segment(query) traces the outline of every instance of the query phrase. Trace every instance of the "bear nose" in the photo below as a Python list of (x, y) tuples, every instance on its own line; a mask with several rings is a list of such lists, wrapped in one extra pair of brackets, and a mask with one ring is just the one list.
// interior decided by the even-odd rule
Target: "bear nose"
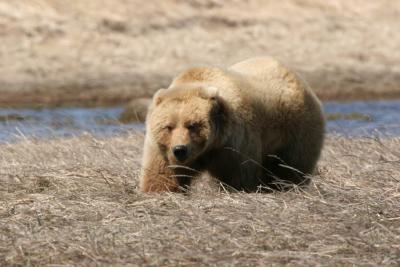
[(188, 155), (188, 150), (186, 146), (184, 145), (178, 145), (173, 148), (173, 153), (176, 158), (180, 161), (182, 161), (186, 159)]

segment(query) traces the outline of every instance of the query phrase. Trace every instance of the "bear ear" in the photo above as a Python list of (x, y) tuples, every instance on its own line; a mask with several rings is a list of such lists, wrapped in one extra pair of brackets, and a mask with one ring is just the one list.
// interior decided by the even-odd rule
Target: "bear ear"
[(206, 95), (211, 99), (216, 100), (218, 96), (218, 88), (213, 86), (210, 86), (205, 88)]
[(162, 101), (167, 89), (162, 88), (160, 89), (154, 94), (153, 98), (153, 102), (155, 105), (159, 105)]

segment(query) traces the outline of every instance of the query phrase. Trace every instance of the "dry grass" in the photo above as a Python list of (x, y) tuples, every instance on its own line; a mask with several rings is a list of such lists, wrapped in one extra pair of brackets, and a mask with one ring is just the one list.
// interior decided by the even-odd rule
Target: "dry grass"
[(306, 191), (269, 194), (219, 193), (206, 183), (198, 184), (193, 193), (186, 195), (177, 194), (149, 195), (138, 193), (136, 187), (143, 136), (133, 134), (129, 136), (104, 139), (98, 139), (88, 136), (66, 140), (36, 141), (28, 140), (13, 144), (0, 144), (0, 266), (36, 266), (107, 265), (124, 266), (128, 265), (161, 266), (245, 266), (286, 265), (350, 266), (354, 265), (373, 266), (399, 266), (400, 260), (400, 139), (377, 140), (371, 139), (347, 139), (330, 137), (326, 143), (319, 169), (319, 174)]
[(399, 97), (400, 62), (398, 19), (400, 15), (400, 2), (391, 0), (338, 0), (334, 1), (316, 0), (286, 0), (276, 1), (254, 0), (243, 1), (195, 0), (188, 1), (176, 0), (157, 1), (125, 0), (108, 1), (104, 0), (0, 0), (0, 70), (0, 106), (44, 104), (49, 105), (83, 104), (87, 105), (114, 104), (126, 102), (132, 97), (149, 96), (157, 89), (168, 84), (171, 78), (183, 69), (193, 65), (209, 65), (226, 66), (247, 58), (267, 54), (276, 57), (304, 75), (322, 99), (333, 99)]

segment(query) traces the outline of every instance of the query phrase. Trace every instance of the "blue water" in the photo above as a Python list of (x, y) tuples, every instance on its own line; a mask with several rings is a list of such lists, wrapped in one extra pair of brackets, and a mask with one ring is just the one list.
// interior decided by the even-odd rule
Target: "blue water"
[[(27, 138), (41, 138), (70, 137), (82, 135), (84, 133), (90, 133), (96, 136), (108, 136), (119, 135), (134, 131), (144, 131), (144, 124), (122, 124), (118, 122), (118, 118), (123, 109), (121, 108), (56, 108), (54, 109), (0, 109), (0, 142), (12, 142)], [(353, 120), (341, 119), (328, 121), (327, 126), (327, 130), (328, 134), (350, 137), (389, 137), (400, 136), (400, 100), (395, 101), (371, 101), (349, 102), (345, 103), (341, 102), (325, 102), (324, 107), (325, 113), (345, 114), (356, 113), (368, 118), (368, 120), (362, 119), (351, 119)]]
[(144, 124), (123, 124), (118, 121), (119, 116), (123, 110), (122, 108), (56, 108), (54, 109), (0, 109), (0, 118), (8, 116), (11, 118), (17, 116), (25, 119), (23, 120), (17, 120), (13, 119), (0, 121), (0, 142), (10, 142), (32, 137), (37, 138), (72, 137), (81, 135), (85, 133), (90, 133), (96, 136), (110, 136), (127, 133), (133, 131), (144, 131)]
[(325, 113), (340, 113), (345, 114), (358, 113), (370, 118), (367, 120), (336, 120), (328, 121), (327, 126), (327, 133), (350, 137), (393, 137), (400, 136), (400, 100), (395, 100), (393, 101), (367, 101), (345, 102), (324, 102), (324, 109)]

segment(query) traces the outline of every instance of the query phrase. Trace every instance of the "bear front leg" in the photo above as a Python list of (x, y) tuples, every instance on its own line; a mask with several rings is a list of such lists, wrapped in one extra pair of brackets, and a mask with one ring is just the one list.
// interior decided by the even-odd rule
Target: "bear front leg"
[(145, 143), (141, 174), (139, 188), (140, 192), (175, 192), (179, 191), (179, 183), (178, 179), (175, 175), (174, 170), (168, 167), (168, 163), (160, 153), (157, 147), (152, 146), (146, 139)]
[(140, 192), (181, 192), (186, 190), (190, 185), (194, 176), (198, 175), (198, 172), (192, 170), (181, 166), (170, 165), (158, 150), (156, 147), (149, 145), (145, 145), (139, 188)]
[(215, 153), (213, 159), (207, 169), (211, 175), (219, 180), (224, 184), (236, 190), (250, 192), (258, 191), (258, 186), (262, 185), (262, 175), (263, 175), (261, 162), (261, 154), (253, 154), (252, 157), (243, 154), (239, 151), (227, 147), (217, 153)]
[(237, 166), (238, 170), (233, 175), (232, 179), (233, 183), (240, 186), (241, 190), (248, 192), (254, 192), (259, 190), (259, 186), (263, 186), (263, 182), (262, 151), (262, 144), (260, 136), (255, 129), (247, 129), (244, 133), (245, 138), (243, 138), (241, 145), (236, 149), (231, 150), (233, 154), (232, 157), (236, 160), (233, 160)]

